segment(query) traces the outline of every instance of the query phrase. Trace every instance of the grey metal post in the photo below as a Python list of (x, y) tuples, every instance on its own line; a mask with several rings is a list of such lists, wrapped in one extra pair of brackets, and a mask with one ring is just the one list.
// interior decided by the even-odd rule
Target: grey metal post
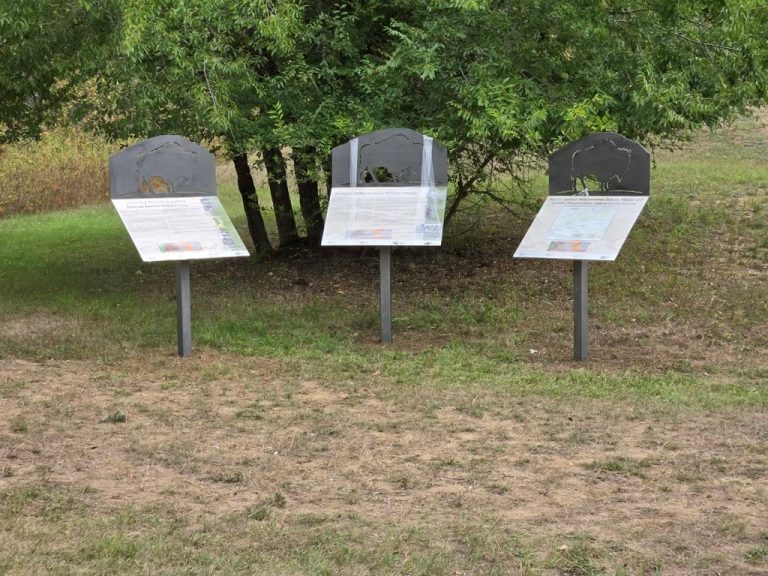
[(380, 248), (380, 285), (381, 319), (381, 343), (390, 343), (392, 340), (392, 330), (391, 311), (392, 307), (391, 298), (391, 247), (384, 246)]
[(573, 299), (574, 323), (574, 360), (586, 360), (588, 356), (588, 262), (583, 260), (573, 260), (573, 284), (574, 288)]
[(177, 311), (177, 331), (178, 355), (182, 357), (190, 356), (192, 347), (191, 316), (190, 261), (178, 261), (176, 264), (176, 289)]

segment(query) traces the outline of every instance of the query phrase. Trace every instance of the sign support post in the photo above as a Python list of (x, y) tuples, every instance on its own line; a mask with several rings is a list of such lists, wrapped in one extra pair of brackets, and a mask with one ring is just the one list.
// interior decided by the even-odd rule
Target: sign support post
[(248, 256), (248, 252), (216, 194), (215, 159), (209, 151), (181, 136), (165, 135), (141, 141), (112, 155), (109, 160), (110, 185), (112, 202), (144, 262), (174, 261), (176, 265), (177, 344), (179, 357), (189, 357), (192, 351), (190, 261), (200, 259)]
[(392, 247), (397, 246), (437, 246), (441, 245), (448, 183), (448, 156), (446, 147), (429, 137), (409, 129), (394, 128), (380, 130), (353, 138), (348, 143), (334, 147), (332, 153), (332, 186), (322, 239), (322, 246), (376, 246), (379, 250), (381, 344), (392, 343)]
[(549, 194), (515, 253), (515, 257), (573, 260), (573, 358), (577, 361), (587, 360), (589, 355), (588, 326), (588, 261), (614, 261), (648, 199), (650, 192), (650, 154), (640, 145), (614, 132), (603, 132), (586, 136), (565, 146), (549, 157)]
[(573, 296), (574, 328), (574, 359), (579, 361), (588, 359), (588, 261), (582, 260), (573, 260), (573, 285), (574, 289)]
[(379, 248), (380, 258), (380, 291), (381, 313), (381, 343), (391, 343), (392, 339), (392, 324), (391, 277), (391, 247), (387, 246), (383, 246)]
[(190, 271), (191, 267), (189, 261), (176, 261), (176, 289), (177, 311), (177, 332), (178, 354), (181, 357), (186, 357), (191, 354), (192, 344), (191, 318), (191, 294)]

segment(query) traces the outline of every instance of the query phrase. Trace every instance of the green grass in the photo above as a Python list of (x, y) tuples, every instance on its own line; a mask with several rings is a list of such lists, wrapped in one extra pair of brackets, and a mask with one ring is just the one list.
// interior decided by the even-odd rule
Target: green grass
[(623, 475), (643, 477), (647, 469), (651, 467), (652, 463), (646, 459), (635, 459), (627, 457), (620, 456), (599, 460), (595, 460), (584, 465), (586, 469), (598, 472), (622, 474)]
[[(193, 331), (195, 348), (280, 358), (299, 371), (325, 377), (337, 372), (350, 378), (379, 370), (396, 386), (477, 386), (496, 390), (564, 396), (651, 399), (680, 404), (765, 406), (768, 392), (762, 384), (766, 366), (702, 369), (679, 362), (660, 372), (630, 361), (625, 369), (607, 374), (589, 367), (560, 373), (522, 363), (536, 334), (547, 334), (546, 343), (563, 345), (565, 359), (570, 339), (570, 275), (564, 263), (536, 263), (504, 273), (495, 271), (495, 261), (511, 262), (506, 237), (501, 235), (503, 215), (488, 213), (487, 228), (475, 229), (460, 239), (449, 239), (442, 250), (396, 252), (394, 296), (395, 347), (370, 346), (378, 331), (377, 272), (375, 252), (351, 251), (337, 257), (304, 255), (295, 263), (284, 257), (261, 262), (243, 259), (193, 263)], [(749, 332), (768, 320), (768, 305), (761, 282), (735, 279), (717, 272), (719, 265), (733, 260), (733, 267), (764, 270), (766, 228), (759, 208), (768, 193), (768, 168), (758, 159), (705, 137), (694, 150), (662, 155), (655, 170), (652, 199), (617, 262), (592, 267), (591, 302), (593, 322), (619, 329), (674, 323), (683, 326), (695, 324), (692, 336), (722, 347), (736, 342), (747, 351), (766, 349), (765, 334)], [(109, 204), (37, 215), (1, 218), (0, 241), (2, 245), (0, 319), (31, 328), (0, 331), (0, 355), (36, 358), (117, 358), (146, 349), (170, 348), (175, 338), (174, 267), (172, 263), (142, 264), (113, 208)], [(248, 237), (236, 188), (226, 183), (220, 193), (243, 237)], [(507, 232), (511, 241), (524, 230), (523, 223), (513, 223)], [(306, 289), (294, 283), (299, 278), (311, 284)]]
[[(371, 573), (434, 576), (464, 574), (504, 575), (512, 569), (521, 574), (536, 574), (537, 558), (517, 532), (498, 528), (498, 518), (473, 518), (469, 514), (452, 527), (445, 540), (433, 538), (429, 519), (415, 517), (409, 525), (375, 526), (359, 516), (330, 514), (294, 514), (282, 511), (278, 498), (272, 497), (262, 505), (275, 514), (265, 514), (252, 508), (223, 516), (203, 518), (194, 523), (168, 509), (156, 508), (139, 509), (127, 507), (106, 519), (85, 513), (76, 499), (58, 490), (30, 489), (0, 495), (5, 508), (2, 516), (9, 530), (37, 529), (28, 533), (30, 547), (25, 552), (0, 548), (0, 567), (21, 574), (45, 573), (68, 574), (146, 574), (148, 569), (157, 575), (206, 574), (215, 575), (266, 574), (326, 575)], [(57, 530), (60, 525), (74, 525), (80, 533), (82, 544), (74, 548), (61, 546), (68, 537)], [(371, 530), (377, 530), (375, 541), (371, 541)]]

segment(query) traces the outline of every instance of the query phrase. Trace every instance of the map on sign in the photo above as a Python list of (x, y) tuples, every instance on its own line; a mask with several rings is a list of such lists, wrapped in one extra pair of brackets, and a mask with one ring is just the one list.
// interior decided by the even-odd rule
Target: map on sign
[(603, 237), (614, 218), (617, 212), (616, 208), (601, 206), (567, 206), (560, 211), (548, 234), (548, 239), (557, 240), (598, 240)]
[(248, 252), (217, 196), (191, 196), (193, 197), (141, 198), (112, 199), (113, 204), (144, 262), (248, 256)]
[(637, 197), (619, 196), (549, 196), (543, 205), (515, 253), (515, 257), (592, 260), (611, 261), (616, 259), (627, 237), (648, 199), (648, 196)]
[(441, 244), (447, 193), (447, 187), (414, 186), (402, 187), (341, 187), (332, 189), (322, 241), (323, 246), (424, 246)]

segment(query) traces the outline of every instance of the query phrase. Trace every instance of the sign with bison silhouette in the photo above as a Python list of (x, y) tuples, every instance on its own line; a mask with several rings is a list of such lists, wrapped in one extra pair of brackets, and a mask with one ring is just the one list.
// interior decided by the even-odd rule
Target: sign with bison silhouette
[(201, 146), (179, 136), (159, 136), (142, 141), (115, 154), (109, 159), (111, 193), (112, 201), (143, 261), (188, 260), (221, 257), (248, 256), (247, 251), (216, 194), (215, 161), (213, 155)]
[(326, 246), (360, 246), (437, 245), (441, 244), (448, 182), (446, 148), (431, 138), (409, 129), (400, 128), (382, 130), (362, 135), (332, 150), (332, 188), (322, 242)]
[(619, 134), (605, 132), (587, 136), (560, 149), (549, 158), (549, 194), (515, 253), (515, 257), (567, 259), (573, 262), (574, 360), (588, 359), (588, 260), (611, 261), (617, 257), (628, 235), (648, 199), (650, 188), (650, 155), (643, 147)]
[(549, 195), (516, 252), (515, 257), (613, 261), (617, 257), (630, 231), (647, 201), (650, 190), (650, 155), (643, 147), (619, 134), (606, 132), (587, 136), (560, 149), (549, 158)]
[(391, 256), (392, 246), (417, 246), (440, 245), (442, 238), (448, 179), (447, 149), (432, 138), (406, 128), (395, 128), (381, 130), (359, 136), (332, 150), (332, 187), (322, 241), (323, 246), (378, 246), (380, 265), (381, 341), (387, 343), (392, 340)]

